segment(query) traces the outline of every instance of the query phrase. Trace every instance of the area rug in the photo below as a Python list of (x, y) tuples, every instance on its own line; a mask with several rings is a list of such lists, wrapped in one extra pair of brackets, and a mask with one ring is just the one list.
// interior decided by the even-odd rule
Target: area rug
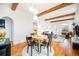
[[(32, 56), (47, 56), (47, 47), (42, 46), (41, 49), (41, 53), (38, 52), (37, 47), (38, 46), (34, 46), (34, 48), (32, 50)], [(31, 47), (29, 47), (29, 50), (27, 54), (27, 47), (25, 47), (22, 52), (22, 56), (31, 56)], [(53, 56), (54, 52), (53, 48), (51, 48), (51, 50), (49, 46), (49, 52), (48, 51), (49, 55), (49, 56)]]
[(64, 40), (66, 39), (59, 37), (55, 38), (53, 38), (52, 41), (55, 41), (59, 43), (64, 43)]

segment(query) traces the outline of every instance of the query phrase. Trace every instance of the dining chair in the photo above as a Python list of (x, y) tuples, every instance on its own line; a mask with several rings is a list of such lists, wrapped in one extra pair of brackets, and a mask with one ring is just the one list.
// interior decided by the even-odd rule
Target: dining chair
[(28, 46), (27, 47), (27, 54), (29, 51), (29, 47), (31, 47), (30, 51), (31, 49), (31, 57), (33, 52), (32, 49), (34, 49), (35, 44), (36, 45), (38, 46), (37, 42), (36, 42), (32, 40), (32, 36), (26, 36), (26, 41)]
[(27, 54), (29, 51), (29, 47), (31, 47), (31, 57), (32, 55), (32, 37), (30, 36), (26, 36), (26, 42), (28, 46), (27, 47)]
[(49, 42), (50, 50), (51, 52), (51, 46), (53, 35), (54, 34), (50, 33), (48, 35)]
[(43, 41), (42, 43), (41, 41), (40, 48), (40, 54), (41, 52), (41, 47), (43, 46), (45, 50), (45, 47), (47, 47), (47, 56), (49, 56), (49, 42)]

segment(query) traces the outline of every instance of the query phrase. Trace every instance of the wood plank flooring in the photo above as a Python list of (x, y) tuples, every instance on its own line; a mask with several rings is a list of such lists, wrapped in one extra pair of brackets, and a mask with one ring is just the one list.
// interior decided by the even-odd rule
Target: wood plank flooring
[(11, 48), (11, 56), (21, 56), (22, 51), (25, 46), (27, 46), (26, 42), (22, 43), (16, 45), (12, 45)]
[[(69, 41), (68, 44), (66, 48), (63, 47), (62, 44), (61, 44), (57, 42), (53, 41), (51, 44), (51, 45), (54, 50), (54, 56), (79, 56), (79, 50), (76, 50), (72, 49), (72, 47)], [(11, 56), (21, 56), (22, 51), (25, 46), (27, 46), (26, 42), (23, 43), (15, 45), (12, 45), (11, 50)]]

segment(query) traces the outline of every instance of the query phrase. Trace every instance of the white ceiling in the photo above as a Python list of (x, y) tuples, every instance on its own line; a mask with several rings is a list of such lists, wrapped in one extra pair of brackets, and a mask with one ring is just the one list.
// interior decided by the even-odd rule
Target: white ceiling
[(42, 19), (48, 19), (49, 18), (58, 16), (71, 13), (74, 12), (76, 12), (77, 8), (76, 4), (71, 4), (73, 5), (70, 5), (66, 7), (59, 9), (53, 12), (51, 12), (42, 16), (39, 17)]
[(46, 10), (50, 8), (58, 5), (62, 3), (32, 3), (31, 5), (35, 6), (38, 11), (41, 12)]
[[(62, 3), (19, 3), (18, 7), (16, 7), (21, 9), (22, 12), (22, 9), (25, 14), (27, 10), (29, 12), (30, 12), (29, 9), (30, 6), (35, 6), (36, 9), (40, 12), (41, 12), (55, 6), (60, 4)], [(62, 15), (70, 13), (75, 12), (77, 8), (76, 4), (71, 4), (73, 5), (70, 5), (66, 7), (59, 9), (53, 12), (51, 12), (42, 16), (38, 17), (43, 20), (49, 18)], [(6, 4), (8, 5), (9, 5), (10, 8), (11, 4)], [(2, 5), (4, 4), (0, 4), (1, 5)], [(4, 6), (5, 5), (6, 5), (5, 3)], [(20, 8), (20, 7), (21, 7), (22, 8)], [(18, 9), (16, 9), (16, 10), (17, 10)]]
[[(72, 4), (72, 5), (67, 6), (63, 8), (57, 10), (53, 12), (51, 12), (42, 16), (38, 17), (43, 20), (49, 18), (62, 15), (71, 13), (76, 11), (77, 7), (76, 4)], [(39, 12), (39, 13), (43, 11), (56, 6), (62, 3), (25, 3), (20, 5), (24, 6), (23, 7), (23, 9), (28, 10), (30, 6), (35, 6), (35, 7)], [(66, 18), (66, 17), (65, 16), (65, 18)]]
[(39, 11), (37, 12), (41, 12), (46, 10), (57, 5), (62, 4), (60, 3), (22, 3), (18, 4), (21, 6), (18, 7), (22, 6), (24, 8), (22, 9), (29, 10), (29, 7), (33, 6)]

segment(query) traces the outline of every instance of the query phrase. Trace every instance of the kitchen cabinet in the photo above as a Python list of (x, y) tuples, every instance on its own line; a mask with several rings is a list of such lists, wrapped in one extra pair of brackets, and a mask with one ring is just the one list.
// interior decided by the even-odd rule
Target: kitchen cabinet
[(9, 40), (7, 38), (6, 41), (4, 44), (0, 44), (0, 56), (10, 56), (11, 54), (11, 45)]
[(10, 56), (11, 54), (11, 48), (10, 44), (2, 44), (4, 45), (0, 45), (0, 56)]
[(4, 19), (0, 19), (0, 28), (5, 28), (5, 20)]

